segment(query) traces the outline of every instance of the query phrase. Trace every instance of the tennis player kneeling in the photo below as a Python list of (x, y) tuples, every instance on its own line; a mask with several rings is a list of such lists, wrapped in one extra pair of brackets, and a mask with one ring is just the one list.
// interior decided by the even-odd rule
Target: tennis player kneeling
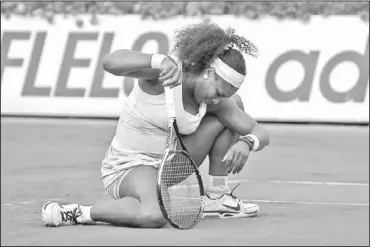
[(258, 205), (245, 202), (233, 195), (228, 185), (228, 174), (238, 174), (243, 168), (251, 151), (260, 151), (269, 144), (269, 137), (266, 131), (251, 117), (245, 112), (240, 97), (235, 94), (245, 80), (246, 72), (245, 61), (242, 52), (256, 57), (257, 49), (250, 41), (235, 34), (233, 29), (223, 30), (215, 24), (203, 23), (184, 28), (176, 33), (174, 50), (167, 56), (159, 54), (146, 54), (128, 50), (119, 50), (105, 56), (103, 60), (103, 68), (112, 75), (138, 78), (129, 96), (124, 102), (115, 135), (101, 165), (102, 181), (107, 191), (115, 200), (99, 204), (86, 206), (77, 204), (60, 204), (56, 202), (47, 202), (42, 209), (42, 221), (47, 226), (55, 226), (103, 222), (121, 226), (149, 228), (159, 228), (164, 226), (167, 222), (162, 213), (157, 199), (156, 186), (157, 169), (161, 161), (165, 145), (167, 132), (167, 116), (164, 92), (164, 86), (169, 86), (173, 88), (178, 127), (185, 145), (194, 162), (198, 167), (209, 155), (209, 183), (206, 187), (203, 217), (237, 218), (255, 216), (259, 211)]

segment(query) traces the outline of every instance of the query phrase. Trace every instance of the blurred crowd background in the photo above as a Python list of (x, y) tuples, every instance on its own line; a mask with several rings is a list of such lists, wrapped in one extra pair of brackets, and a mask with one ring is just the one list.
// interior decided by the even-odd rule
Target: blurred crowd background
[(91, 24), (99, 24), (99, 15), (114, 15), (139, 14), (144, 19), (164, 19), (174, 17), (178, 15), (185, 16), (228, 15), (242, 16), (251, 19), (258, 19), (267, 16), (273, 16), (279, 20), (292, 19), (304, 22), (308, 22), (313, 15), (321, 15), (327, 17), (335, 15), (357, 15), (364, 21), (369, 21), (369, 2), (57, 2), (7, 2), (1, 1), (1, 14), (7, 18), (12, 18), (12, 16), (27, 16), (39, 18), (43, 18), (47, 21), (52, 23), (55, 15), (63, 14), (66, 17), (71, 17), (76, 18), (76, 25), (84, 25), (78, 17), (82, 15), (89, 15)]

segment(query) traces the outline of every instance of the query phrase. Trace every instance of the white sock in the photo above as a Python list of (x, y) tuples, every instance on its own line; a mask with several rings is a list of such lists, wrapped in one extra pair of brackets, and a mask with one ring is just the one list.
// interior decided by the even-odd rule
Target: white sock
[(228, 176), (212, 176), (210, 175), (208, 182), (207, 191), (209, 195), (213, 198), (216, 197), (216, 198), (225, 193), (229, 193), (230, 191), (230, 189), (228, 185)]
[(77, 220), (79, 223), (86, 224), (91, 223), (94, 221), (91, 219), (91, 215), (90, 213), (92, 206), (86, 206), (80, 205), (80, 207), (82, 214), (81, 216), (77, 218)]

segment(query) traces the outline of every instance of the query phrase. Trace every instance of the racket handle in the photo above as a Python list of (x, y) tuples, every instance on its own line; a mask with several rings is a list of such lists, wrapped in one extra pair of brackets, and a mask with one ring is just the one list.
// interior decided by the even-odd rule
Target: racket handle
[(176, 116), (174, 100), (174, 95), (173, 88), (168, 87), (170, 86), (166, 86), (164, 87), (165, 93), (166, 106), (168, 115), (169, 118), (175, 118)]

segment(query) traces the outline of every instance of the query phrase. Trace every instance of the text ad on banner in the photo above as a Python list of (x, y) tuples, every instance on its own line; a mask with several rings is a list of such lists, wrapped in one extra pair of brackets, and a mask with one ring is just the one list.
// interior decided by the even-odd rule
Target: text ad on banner
[[(37, 115), (70, 116), (118, 117), (122, 106), (121, 102), (129, 93), (135, 81), (131, 78), (116, 77), (104, 71), (101, 65), (101, 61), (104, 55), (118, 49), (131, 49), (148, 53), (168, 53), (173, 46), (173, 34), (178, 28), (201, 21), (194, 19), (184, 19), (157, 21), (145, 21), (136, 16), (103, 17), (100, 26), (88, 26), (82, 29), (75, 26), (73, 20), (58, 18), (53, 26), (41, 20), (29, 18), (15, 18), (3, 21), (1, 32), (2, 37), (1, 46), (1, 107), (2, 115)], [(223, 27), (231, 26), (236, 29), (236, 33), (249, 39), (256, 44), (261, 52), (260, 58), (254, 59), (246, 56), (248, 74), (245, 82), (238, 93), (242, 98), (248, 112), (258, 120), (272, 121), (369, 122), (369, 37), (368, 26), (355, 18), (315, 18), (308, 24), (297, 23), (293, 21), (280, 22), (272, 19), (252, 21), (231, 16), (213, 17), (213, 21)], [(341, 27), (341, 32), (333, 32), (337, 27)]]

